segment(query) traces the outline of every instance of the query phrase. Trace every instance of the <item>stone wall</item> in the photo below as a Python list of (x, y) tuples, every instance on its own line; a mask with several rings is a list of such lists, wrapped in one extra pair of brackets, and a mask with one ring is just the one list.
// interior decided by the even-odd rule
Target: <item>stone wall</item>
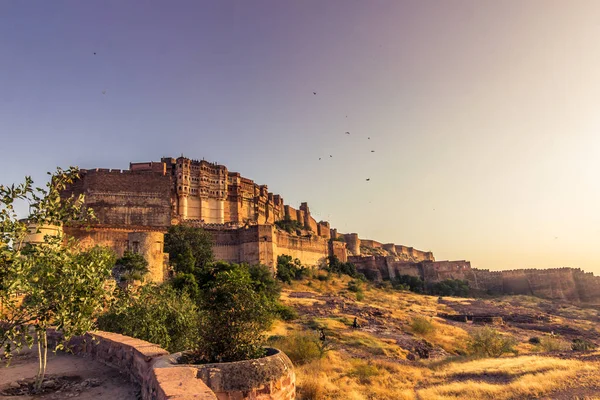
[(159, 228), (155, 228), (144, 226), (116, 226), (112, 227), (107, 225), (94, 225), (85, 227), (75, 226), (65, 226), (63, 229), (66, 235), (74, 238), (78, 240), (80, 246), (84, 249), (90, 248), (96, 245), (108, 247), (114, 251), (118, 257), (122, 257), (125, 251), (129, 250), (142, 255), (148, 263), (148, 267), (149, 271), (145, 278), (153, 282), (163, 282), (167, 277), (168, 254), (164, 252), (164, 234), (166, 230)]
[(171, 183), (170, 176), (156, 171), (128, 171), (101, 169), (81, 170), (79, 179), (62, 193), (63, 197), (81, 194), (85, 195), (85, 204), (94, 210), (99, 224), (114, 225), (130, 225), (164, 227), (170, 226), (171, 220)]
[[(113, 333), (98, 331), (94, 331), (82, 336), (72, 338), (68, 343), (68, 347), (74, 354), (91, 358), (118, 370), (127, 376), (134, 382), (140, 385), (143, 400), (165, 400), (169, 399), (190, 400), (217, 400), (217, 396), (203, 381), (197, 378), (197, 368), (173, 368), (157, 367), (157, 361), (169, 354), (167, 351), (152, 343)], [(62, 338), (62, 334), (55, 332), (49, 332), (49, 343), (53, 348)]]

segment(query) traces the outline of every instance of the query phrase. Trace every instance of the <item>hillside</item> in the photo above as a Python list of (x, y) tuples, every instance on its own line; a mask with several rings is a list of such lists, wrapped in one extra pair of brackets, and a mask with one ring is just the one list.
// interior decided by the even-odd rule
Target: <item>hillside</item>
[[(589, 398), (600, 390), (600, 351), (576, 352), (571, 350), (572, 339), (581, 339), (598, 344), (600, 337), (600, 311), (595, 308), (586, 308), (524, 296), (506, 296), (489, 299), (441, 298), (408, 292), (377, 288), (374, 283), (362, 283), (358, 302), (353, 280), (346, 276), (332, 275), (327, 282), (325, 277), (304, 279), (285, 286), (281, 296), (282, 302), (297, 309), (299, 317), (291, 322), (278, 322), (270, 333), (272, 343), (281, 347), (294, 358), (311, 351), (297, 337), (306, 337), (319, 344), (319, 335), (325, 334), (325, 351), (322, 358), (310, 360), (297, 368), (299, 399), (516, 399), (537, 398), (560, 399)], [(477, 358), (469, 356), (469, 335), (485, 326), (478, 323), (477, 316), (485, 316), (498, 332), (515, 339), (515, 354), (506, 354), (498, 358)], [(458, 322), (462, 319), (472, 318), (476, 321)], [(359, 327), (352, 327), (355, 316)]]

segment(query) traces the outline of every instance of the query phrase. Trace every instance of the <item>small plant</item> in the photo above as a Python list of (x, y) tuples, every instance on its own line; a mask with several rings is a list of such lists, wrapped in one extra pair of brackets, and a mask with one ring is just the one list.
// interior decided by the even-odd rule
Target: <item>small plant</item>
[(302, 365), (322, 358), (329, 349), (326, 343), (320, 340), (315, 334), (303, 333), (297, 333), (292, 335), (277, 339), (271, 342), (271, 345), (283, 351), (295, 365)]
[(362, 291), (362, 287), (360, 283), (354, 280), (352, 280), (348, 282), (348, 290), (355, 293), (360, 292)]
[(413, 317), (411, 323), (411, 329), (414, 333), (422, 335), (426, 335), (430, 334), (434, 332), (436, 328), (431, 321), (425, 318), (421, 317)]
[(380, 374), (381, 373), (378, 368), (374, 365), (370, 363), (361, 363), (353, 368), (347, 375), (351, 377), (355, 377), (363, 384), (367, 384), (371, 383), (371, 378)]
[(360, 291), (356, 293), (356, 300), (359, 301), (363, 301), (365, 297), (364, 293), (361, 291)]
[(584, 339), (577, 338), (572, 340), (571, 349), (574, 351), (584, 352), (593, 350), (597, 347), (596, 346), (595, 344), (589, 341)]
[(551, 352), (564, 351), (569, 349), (569, 343), (559, 337), (545, 336), (541, 338), (540, 337), (540, 341), (538, 345), (538, 349), (542, 351)]
[(539, 345), (541, 341), (539, 337), (532, 337), (527, 341), (531, 344), (535, 345)]
[(510, 336), (504, 335), (492, 328), (488, 327), (483, 327), (472, 332), (470, 336), (470, 340), (468, 346), (471, 354), (478, 357), (499, 357), (503, 354), (508, 353), (512, 353), (516, 354), (517, 352), (514, 348), (516, 344), (516, 340)]
[(278, 303), (275, 310), (276, 314), (281, 320), (286, 321), (290, 321), (294, 320), (298, 318), (298, 312), (292, 307), (288, 306)]

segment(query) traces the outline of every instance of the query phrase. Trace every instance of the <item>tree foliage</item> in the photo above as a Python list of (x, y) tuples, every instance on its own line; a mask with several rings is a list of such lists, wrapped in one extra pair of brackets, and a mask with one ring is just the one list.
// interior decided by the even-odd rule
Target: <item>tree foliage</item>
[(328, 257), (328, 263), (325, 268), (328, 272), (340, 274), (345, 274), (351, 276), (349, 277), (358, 278), (362, 280), (366, 280), (363, 274), (358, 273), (354, 264), (350, 262), (341, 262), (337, 256), (332, 255)]
[(118, 301), (113, 304), (110, 310), (98, 319), (98, 325), (100, 329), (141, 339), (157, 344), (171, 352), (176, 352), (195, 348), (198, 342), (199, 322), (198, 309), (195, 303), (187, 293), (180, 293), (168, 284), (158, 285), (143, 285), (137, 293), (122, 292)]
[(168, 232), (165, 236), (165, 252), (169, 253), (169, 257), (172, 265), (177, 273), (191, 273), (195, 275), (200, 270), (213, 261), (212, 240), (211, 234), (201, 228), (184, 225), (174, 225), (169, 228)]
[(312, 227), (311, 229), (310, 226), (304, 225), (300, 222), (296, 220), (292, 220), (291, 218), (287, 217), (282, 220), (276, 221), (275, 224), (278, 228), (287, 232), (291, 234), (300, 231), (304, 230), (308, 231), (312, 231)]
[[(27, 235), (33, 232), (40, 233), (39, 226), (54, 226), (60, 228), (66, 223), (84, 223), (92, 218), (94, 214), (84, 208), (83, 196), (61, 199), (61, 192), (78, 177), (78, 170), (72, 167), (66, 170), (58, 169), (45, 188), (34, 187), (31, 177), (26, 177), (24, 184), (9, 186), (0, 185), (0, 259), (3, 267), (0, 276), (0, 318), (3, 322), (0, 334), (0, 343), (4, 348), (4, 356), (9, 357), (24, 345), (32, 346), (36, 337), (40, 362), (36, 386), (40, 387), (45, 375), (48, 345), (46, 338), (47, 328), (54, 327), (63, 332), (64, 340), (92, 329), (96, 317), (111, 298), (113, 288), (107, 283), (115, 261), (114, 253), (104, 248), (97, 247), (81, 252), (75, 240), (63, 238), (59, 228), (54, 234), (46, 234), (41, 243), (31, 244), (26, 242)], [(19, 220), (14, 205), (20, 201), (29, 203), (30, 214), (27, 220)]]
[(404, 290), (404, 289), (409, 290), (416, 293), (423, 293), (425, 288), (424, 281), (420, 277), (409, 275), (400, 275), (395, 277), (392, 284), (395, 289)]
[(277, 259), (277, 272), (276, 274), (277, 278), (283, 282), (290, 284), (292, 280), (299, 280), (306, 276), (309, 272), (308, 268), (303, 266), (298, 258), (294, 259), (288, 255), (279, 255)]
[(114, 272), (118, 280), (122, 281), (131, 282), (136, 280), (141, 281), (146, 273), (148, 273), (148, 263), (142, 255), (129, 251), (125, 251), (124, 255), (116, 261)]
[(460, 280), (456, 279), (447, 279), (440, 282), (433, 283), (430, 288), (430, 293), (435, 295), (446, 296), (467, 296), (469, 293), (469, 286), (467, 281)]
[(517, 343), (513, 336), (505, 335), (490, 327), (482, 327), (471, 332), (468, 346), (472, 355), (480, 357), (499, 357), (503, 354), (508, 353), (516, 353), (515, 347)]
[(199, 335), (200, 342), (194, 358), (198, 362), (227, 362), (244, 360), (264, 356), (264, 350), (261, 346), (264, 340), (263, 333), (271, 324), (275, 310), (275, 302), (263, 291), (257, 291), (248, 268), (235, 264), (213, 263), (204, 277), (200, 294), (200, 303), (201, 331)]

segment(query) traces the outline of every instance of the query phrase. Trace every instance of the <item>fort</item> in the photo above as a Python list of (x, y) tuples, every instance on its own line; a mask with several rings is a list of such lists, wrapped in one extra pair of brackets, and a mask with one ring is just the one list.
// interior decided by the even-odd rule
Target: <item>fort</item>
[[(81, 240), (84, 245), (102, 244), (110, 247), (120, 255), (127, 249), (143, 254), (150, 264), (149, 280), (160, 282), (167, 276), (168, 257), (164, 252), (164, 236), (170, 225), (185, 224), (201, 227), (210, 232), (213, 238), (213, 251), (216, 259), (230, 262), (266, 265), (274, 269), (279, 255), (285, 254), (299, 259), (306, 266), (322, 266), (330, 255), (354, 263), (359, 271), (374, 280), (394, 279), (397, 275), (411, 275), (420, 277), (427, 283), (451, 279), (466, 280), (472, 289), (487, 293), (526, 294), (578, 302), (600, 302), (600, 278), (576, 269), (569, 268), (544, 270), (491, 271), (472, 268), (469, 261), (436, 261), (432, 253), (393, 243), (382, 243), (361, 237), (356, 233), (340, 233), (327, 222), (314, 220), (307, 203), (301, 203), (297, 209), (285, 204), (281, 195), (270, 192), (267, 185), (260, 185), (236, 172), (229, 171), (226, 166), (202, 160), (193, 160), (182, 156), (178, 158), (162, 158), (160, 162), (130, 163), (129, 170), (101, 169), (80, 170), (80, 179), (64, 191), (63, 196), (84, 194), (87, 206), (93, 209), (97, 218), (93, 225), (84, 227), (68, 226), (64, 232)], [(282, 229), (277, 225), (281, 220), (293, 224), (293, 229)]]

